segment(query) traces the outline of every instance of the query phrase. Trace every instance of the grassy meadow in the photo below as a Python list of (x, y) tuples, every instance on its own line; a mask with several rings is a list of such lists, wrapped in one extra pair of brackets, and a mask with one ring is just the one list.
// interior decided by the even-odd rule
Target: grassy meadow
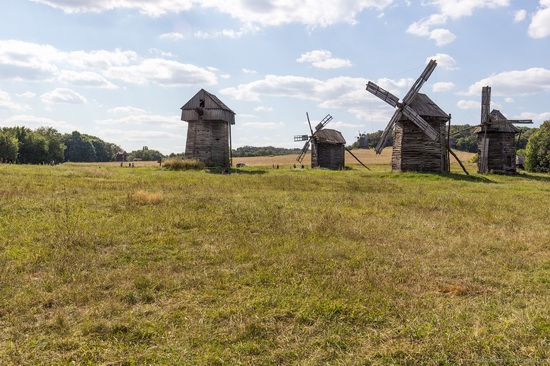
[(550, 176), (523, 173), (516, 176), (476, 175), (474, 166), (468, 163), (469, 177), (454, 163), (451, 174), (391, 174), (386, 154), (377, 162), (364, 158), (371, 171), (354, 164), (350, 170), (334, 171), (289, 168), (293, 160), (241, 158), (233, 160), (249, 165), (228, 175), (213, 171), (167, 171), (155, 164), (138, 163), (134, 169), (113, 164), (64, 164), (56, 167), (0, 165), (0, 365), (270, 365), (519, 364), (546, 364), (550, 360)]

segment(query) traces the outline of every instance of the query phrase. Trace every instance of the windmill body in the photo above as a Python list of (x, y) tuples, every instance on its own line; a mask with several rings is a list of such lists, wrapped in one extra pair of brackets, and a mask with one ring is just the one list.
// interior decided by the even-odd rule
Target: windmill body
[(498, 110), (492, 110), (490, 113), (491, 88), (487, 86), (482, 88), (481, 119), (481, 124), (475, 128), (474, 132), (478, 135), (478, 172), (483, 173), (512, 174), (516, 174), (516, 135), (521, 132), (512, 124), (517, 123), (529, 124), (533, 122), (530, 120), (509, 120)]
[(186, 159), (197, 159), (202, 161), (208, 166), (215, 166), (226, 167), (230, 166), (231, 154), (231, 125), (235, 124), (235, 113), (213, 94), (202, 89), (182, 107), (182, 111), (181, 120), (188, 122), (188, 126), (185, 155)]
[(363, 133), (359, 132), (359, 134), (357, 138), (357, 148), (360, 149), (368, 149), (368, 138), (366, 133)]
[(424, 121), (442, 137), (434, 141), (434, 140), (427, 136), (421, 128), (405, 116), (403, 116), (396, 122), (394, 130), (394, 141), (392, 153), (392, 171), (401, 172), (413, 171), (416, 172), (432, 172), (437, 173), (449, 171), (449, 160), (447, 152), (447, 142), (445, 137), (447, 128), (446, 125), (450, 117), (433, 102), (429, 97), (424, 94), (418, 93), (416, 97), (411, 104), (411, 108), (417, 111)]
[(320, 167), (335, 170), (340, 170), (344, 168), (345, 164), (345, 146), (346, 142), (342, 134), (338, 131), (331, 129), (322, 129), (315, 134), (312, 143), (311, 150), (312, 148), (311, 163), (312, 168)]
[(445, 125), (451, 118), (426, 95), (419, 92), (423, 84), (427, 81), (437, 64), (436, 60), (430, 60), (427, 66), (400, 103), (399, 98), (370, 81), (367, 85), (367, 90), (396, 109), (384, 131), (375, 149), (377, 154), (380, 154), (390, 133), (394, 132), (394, 142), (392, 154), (392, 171), (449, 172), (449, 156), (445, 129)]
[(310, 129), (311, 135), (298, 135), (294, 136), (294, 142), (306, 141), (299, 156), (296, 160), (301, 163), (306, 155), (310, 147), (312, 151), (311, 156), (311, 168), (324, 168), (336, 170), (343, 169), (345, 165), (345, 147), (346, 141), (340, 132), (332, 129), (323, 128), (332, 120), (332, 116), (328, 115), (316, 125), (315, 130), (311, 127), (311, 123), (309, 119), (309, 115), (306, 113), (307, 118)]

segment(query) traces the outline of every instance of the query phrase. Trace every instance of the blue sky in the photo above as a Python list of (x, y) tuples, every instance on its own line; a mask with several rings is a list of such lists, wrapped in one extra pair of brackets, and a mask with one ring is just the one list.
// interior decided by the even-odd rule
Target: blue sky
[(53, 127), (64, 133), (76, 130), (116, 143), (128, 151), (147, 146), (165, 153), (184, 152), (187, 124), (180, 120), (180, 107), (202, 88), (216, 95), (238, 115), (232, 131), (233, 147), (250, 146), (302, 147), (292, 136), (308, 132), (305, 115), (308, 111), (314, 124), (330, 113), (334, 118), (327, 127), (340, 130), (350, 145), (359, 133), (383, 129), (393, 113), (393, 109), (364, 90), (369, 79), (402, 98), (432, 57), (438, 60), (438, 66), (422, 90), (446, 112), (452, 114), (452, 124), (479, 124), (481, 87), (492, 86), (492, 108), (500, 109), (509, 119), (533, 119), (535, 127), (550, 119), (550, 0), (303, 0), (95, 0), (0, 0), (0, 126)]

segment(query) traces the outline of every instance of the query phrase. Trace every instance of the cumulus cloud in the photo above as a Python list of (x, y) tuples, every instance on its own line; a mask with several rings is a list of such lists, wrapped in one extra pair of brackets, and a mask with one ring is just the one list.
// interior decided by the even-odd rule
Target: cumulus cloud
[(239, 125), (249, 128), (268, 129), (274, 130), (275, 129), (279, 129), (285, 126), (284, 125), (284, 124), (280, 122), (270, 122), (253, 121), (249, 122), (244, 122)]
[(70, 89), (62, 88), (57, 88), (52, 91), (44, 94), (40, 96), (41, 101), (48, 104), (86, 104), (87, 102), (86, 98), (74, 91)]
[(540, 0), (540, 6), (536, 13), (532, 17), (528, 32), (529, 36), (533, 38), (544, 38), (550, 36), (550, 0)]
[(432, 89), (433, 92), (447, 92), (455, 88), (455, 84), (452, 82), (437, 82), (433, 84)]
[(163, 40), (167, 40), (176, 41), (180, 40), (184, 38), (184, 35), (180, 33), (176, 32), (174, 32), (170, 33), (160, 34), (159, 39)]
[(292, 23), (301, 23), (310, 27), (325, 26), (343, 22), (354, 24), (358, 14), (366, 9), (381, 11), (392, 4), (395, 0), (353, 0), (347, 1), (313, 0), (302, 2), (288, 0), (276, 1), (260, 1), (240, 0), (230, 1), (208, 0), (160, 0), (154, 1), (132, 0), (81, 0), (77, 1), (57, 0), (33, 0), (62, 10), (67, 13), (94, 12), (101, 12), (118, 9), (126, 9), (135, 10), (148, 16), (157, 17), (169, 13), (178, 13), (191, 10), (195, 8), (209, 8), (237, 19), (246, 26), (275, 26)]
[(351, 61), (347, 59), (337, 58), (333, 57), (331, 52), (326, 50), (315, 50), (302, 54), (297, 60), (297, 62), (304, 63), (310, 63), (313, 67), (325, 69), (332, 69), (352, 66)]
[(140, 114), (144, 114), (147, 112), (146, 111), (140, 108), (138, 108), (130, 106), (125, 106), (123, 107), (118, 107), (112, 108), (107, 110), (107, 113), (114, 114), (133, 114), (131, 115)]
[(514, 23), (518, 23), (523, 21), (524, 20), (525, 20), (527, 13), (527, 11), (523, 9), (522, 9), (514, 12)]
[(30, 106), (22, 104), (17, 103), (12, 100), (10, 95), (7, 92), (0, 90), (0, 109), (15, 111), (19, 111), (30, 110)]
[(437, 62), (438, 67), (441, 67), (448, 70), (457, 70), (456, 62), (454, 58), (447, 54), (438, 53), (435, 55), (427, 58), (426, 61), (426, 65), (431, 59), (435, 59)]
[[(453, 42), (457, 38), (450, 30), (439, 27), (434, 29), (433, 27), (447, 24), (449, 20), (456, 20), (467, 16), (471, 16), (475, 10), (484, 8), (495, 9), (501, 7), (508, 7), (510, 4), (510, 0), (470, 0), (466, 1), (446, 0), (427, 0), (421, 3), (426, 6), (434, 6), (438, 11), (428, 17), (413, 23), (408, 27), (407, 32), (414, 35), (427, 37), (435, 41), (437, 46), (443, 46)], [(544, 2), (549, 0), (540, 0)]]
[(476, 109), (480, 108), (480, 101), (464, 100), (459, 100), (457, 103), (457, 107), (464, 110), (469, 109)]
[(0, 40), (0, 80), (31, 81), (51, 82), (56, 81), (62, 82), (70, 85), (110, 89), (119, 88), (111, 80), (117, 79), (127, 83), (138, 84), (154, 84), (167, 87), (178, 86), (212, 85), (218, 82), (214, 71), (197, 66), (159, 58), (143, 58), (133, 51), (124, 51), (117, 49), (113, 51), (104, 50), (63, 52), (49, 45), (42, 45), (26, 42), (10, 40)]
[(492, 87), (492, 95), (509, 97), (510, 96), (535, 94), (550, 91), (550, 70), (542, 68), (531, 68), (526, 70), (507, 71), (492, 75), (477, 82), (469, 86), (468, 90), (463, 94), (468, 95), (480, 95), (483, 86), (488, 85)]
[(173, 115), (160, 115), (150, 114), (146, 112), (142, 112), (138, 109), (129, 107), (122, 107), (122, 109), (116, 109), (112, 112), (120, 114), (125, 110), (129, 112), (122, 117), (97, 120), (94, 122), (99, 125), (114, 126), (132, 125), (130, 126), (147, 125), (151, 125), (159, 128), (168, 129), (181, 129), (184, 123), (181, 121), (179, 116)]
[(67, 132), (77, 129), (74, 125), (64, 121), (60, 120), (55, 120), (47, 118), (30, 115), (15, 115), (1, 121), (4, 126), (25, 126), (31, 128), (35, 128), (47, 126), (52, 127), (56, 129), (62, 131)]

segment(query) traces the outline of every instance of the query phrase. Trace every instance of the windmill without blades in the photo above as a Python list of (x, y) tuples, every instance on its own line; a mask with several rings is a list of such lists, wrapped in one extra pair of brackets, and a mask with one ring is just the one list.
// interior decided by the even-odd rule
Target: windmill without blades
[(361, 133), (359, 130), (359, 133), (357, 137), (357, 148), (362, 149), (368, 149), (368, 138), (366, 133), (365, 132)]
[(492, 172), (502, 174), (516, 174), (516, 144), (515, 135), (521, 132), (512, 124), (531, 124), (533, 120), (509, 120), (498, 110), (492, 110), (490, 113), (491, 93), (491, 87), (486, 86), (482, 88), (481, 115), (481, 124), (475, 127), (474, 132), (478, 134), (478, 173), (485, 173)]
[(297, 159), (298, 162), (302, 162), (310, 147), (312, 148), (311, 161), (311, 167), (314, 168), (318, 167), (339, 170), (344, 168), (345, 164), (345, 152), (346, 150), (365, 167), (368, 169), (355, 155), (345, 147), (346, 141), (340, 132), (332, 129), (327, 129), (323, 128), (334, 118), (329, 114), (325, 117), (315, 126), (315, 132), (312, 128), (308, 113), (306, 112), (307, 121), (310, 129), (311, 135), (298, 135), (294, 136), (294, 142), (306, 141)]
[(392, 171), (449, 172), (449, 161), (448, 152), (452, 154), (462, 166), (456, 155), (448, 147), (448, 141), (445, 131), (445, 125), (452, 118), (442, 110), (426, 95), (418, 92), (431, 75), (437, 65), (436, 60), (430, 60), (427, 66), (400, 103), (399, 98), (370, 81), (365, 89), (396, 109), (375, 148), (376, 153), (380, 154), (385, 145), (389, 133), (395, 130), (394, 144), (392, 154)]

